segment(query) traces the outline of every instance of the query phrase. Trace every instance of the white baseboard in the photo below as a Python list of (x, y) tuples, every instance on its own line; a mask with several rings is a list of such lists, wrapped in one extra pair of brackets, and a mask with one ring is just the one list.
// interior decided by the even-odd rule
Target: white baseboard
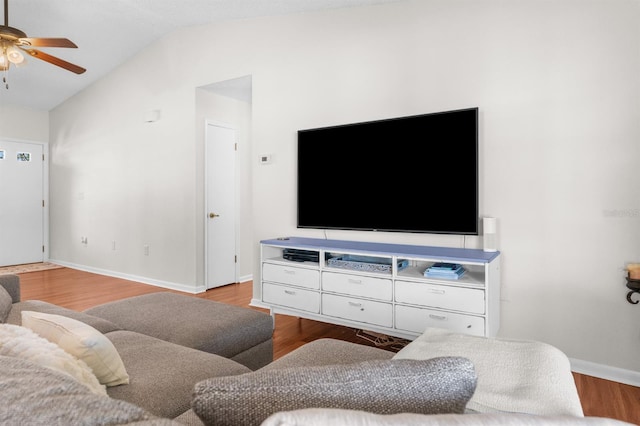
[(627, 384), (633, 386), (640, 387), (640, 372), (636, 371), (623, 369), (619, 368), (577, 359), (570, 359), (572, 371), (582, 374), (616, 382)]
[(239, 282), (242, 283), (249, 281), (252, 281), (253, 279), (252, 274), (245, 276), (239, 278)]
[(56, 264), (74, 269), (127, 280), (155, 286), (163, 288), (170, 289), (187, 293), (196, 294), (207, 291), (204, 285), (199, 285), (194, 288), (183, 284), (153, 279), (136, 275), (124, 274), (119, 272), (90, 267), (52, 259), (48, 260)]

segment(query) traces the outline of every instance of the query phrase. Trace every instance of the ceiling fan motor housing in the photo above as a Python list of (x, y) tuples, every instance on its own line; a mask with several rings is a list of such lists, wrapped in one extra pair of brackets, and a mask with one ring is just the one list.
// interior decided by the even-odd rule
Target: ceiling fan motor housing
[(5, 40), (12, 42), (19, 42), (18, 39), (27, 37), (26, 33), (18, 29), (11, 27), (2, 25), (0, 28), (0, 39)]

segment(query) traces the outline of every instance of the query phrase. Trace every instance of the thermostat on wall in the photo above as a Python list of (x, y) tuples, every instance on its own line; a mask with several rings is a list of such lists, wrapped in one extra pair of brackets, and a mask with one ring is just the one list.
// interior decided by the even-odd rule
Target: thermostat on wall
[(260, 155), (259, 159), (261, 164), (270, 164), (271, 162), (271, 154), (262, 154), (264, 155)]

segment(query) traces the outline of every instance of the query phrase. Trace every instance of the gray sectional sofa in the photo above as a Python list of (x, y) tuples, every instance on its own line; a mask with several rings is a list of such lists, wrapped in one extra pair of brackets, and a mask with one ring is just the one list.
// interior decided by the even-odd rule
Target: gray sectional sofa
[[(223, 306), (198, 298), (166, 294), (126, 299), (78, 313), (43, 301), (20, 301), (20, 279), (13, 274), (0, 277), (0, 424), (55, 425), (257, 425), (272, 426), (299, 425), (468, 425), (501, 424), (532, 425), (620, 425), (625, 423), (609, 419), (583, 417), (575, 386), (562, 354), (525, 342), (488, 342), (435, 331), (417, 339), (397, 354), (377, 348), (331, 339), (314, 340), (272, 363), (272, 317), (252, 309)], [(517, 382), (535, 374), (526, 369), (493, 381), (491, 358), (498, 364), (501, 356), (517, 360), (520, 353), (535, 353), (539, 348), (542, 359), (535, 362), (546, 371), (531, 378), (531, 387)], [(512, 394), (512, 399), (494, 397), (499, 393)], [(450, 344), (459, 354), (445, 351)]]
[[(106, 337), (114, 346), (125, 367), (130, 379), (128, 384), (107, 387), (106, 391), (111, 398), (128, 402), (143, 408), (154, 416), (173, 419), (183, 416), (191, 417), (190, 409), (193, 389), (196, 383), (208, 378), (246, 373), (269, 363), (273, 358), (272, 342), (273, 322), (269, 315), (258, 311), (225, 305), (202, 299), (170, 293), (154, 294), (136, 297), (94, 308), (96, 315), (71, 310), (47, 302), (36, 300), (21, 301), (19, 276), (14, 275), (0, 276), (0, 292), (5, 290), (5, 297), (0, 296), (0, 322), (15, 325), (22, 325), (22, 312), (36, 312), (72, 318), (90, 326)], [(165, 303), (171, 303), (171, 309), (182, 309), (185, 302), (190, 305), (179, 319), (168, 317), (163, 322), (153, 318), (153, 310)], [(129, 324), (128, 319), (131, 315), (138, 315), (141, 329), (146, 328), (149, 333), (138, 332), (135, 327), (127, 328), (107, 318), (115, 318), (119, 322), (122, 315), (122, 323)], [(193, 336), (207, 337), (206, 347), (189, 347), (189, 343), (196, 346), (201, 343)], [(152, 336), (155, 330), (161, 330), (165, 335), (165, 339)], [(191, 327), (194, 331), (191, 335), (185, 336), (184, 327)], [(101, 312), (106, 318), (100, 317)]]

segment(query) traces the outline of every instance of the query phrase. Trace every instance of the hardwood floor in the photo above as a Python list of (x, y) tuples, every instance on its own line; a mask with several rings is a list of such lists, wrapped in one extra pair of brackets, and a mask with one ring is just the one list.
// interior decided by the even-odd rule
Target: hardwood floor
[[(46, 301), (75, 310), (83, 310), (99, 304), (132, 296), (162, 291), (179, 292), (130, 281), (89, 273), (68, 268), (20, 274), (22, 300), (36, 299)], [(585, 415), (612, 418), (640, 425), (640, 388), (580, 374), (573, 373)], [(356, 330), (350, 328), (282, 315), (276, 315), (274, 337), (274, 358), (276, 359), (306, 343), (324, 337), (329, 337), (373, 346), (374, 344), (358, 336)], [(199, 294), (190, 296), (214, 300), (235, 305), (248, 307), (252, 294), (252, 282), (246, 282), (227, 285)]]

